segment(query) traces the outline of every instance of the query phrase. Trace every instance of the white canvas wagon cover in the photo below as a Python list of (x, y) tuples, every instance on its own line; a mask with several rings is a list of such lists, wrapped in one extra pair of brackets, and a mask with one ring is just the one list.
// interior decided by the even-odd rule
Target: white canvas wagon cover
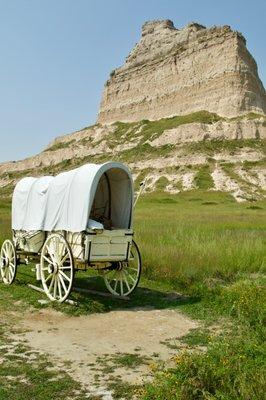
[(61, 173), (54, 177), (46, 176), (39, 178), (26, 177), (20, 180), (15, 187), (12, 200), (12, 229), (29, 231), (42, 230), (47, 231), (64, 230), (74, 232), (80, 232), (86, 230), (92, 210), (102, 210), (106, 217), (110, 219), (112, 227), (126, 229), (131, 228), (133, 203), (133, 186), (131, 174), (128, 168), (124, 164), (113, 162), (108, 162), (100, 165), (94, 164), (87, 164), (73, 170)]

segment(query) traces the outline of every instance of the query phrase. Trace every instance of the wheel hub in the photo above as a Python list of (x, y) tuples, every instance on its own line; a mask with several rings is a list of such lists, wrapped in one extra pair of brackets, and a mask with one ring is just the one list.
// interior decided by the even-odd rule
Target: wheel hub
[(56, 264), (49, 264), (48, 268), (48, 272), (51, 274), (53, 274), (58, 273), (59, 269), (59, 268), (58, 264), (54, 263)]

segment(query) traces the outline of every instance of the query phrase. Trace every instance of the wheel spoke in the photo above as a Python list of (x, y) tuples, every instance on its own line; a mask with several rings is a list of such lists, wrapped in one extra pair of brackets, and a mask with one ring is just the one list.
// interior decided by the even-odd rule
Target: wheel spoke
[(65, 292), (66, 294), (67, 292), (67, 290), (64, 280), (60, 274), (58, 275), (62, 285)]
[(127, 280), (125, 272), (123, 271), (124, 280), (128, 289), (128, 291), (130, 291), (130, 287)]
[(62, 299), (62, 293), (60, 281), (59, 277), (58, 275), (57, 280), (58, 290), (60, 299)]
[(61, 248), (61, 250), (59, 254), (62, 258), (65, 252), (66, 248), (66, 247), (65, 243), (64, 243)]
[(50, 283), (49, 289), (48, 290), (50, 294), (51, 292), (51, 291), (55, 278), (55, 276), (54, 273), (52, 279)]
[(71, 278), (66, 275), (63, 271), (59, 270), (59, 272), (67, 281), (71, 282)]
[(49, 280), (49, 278), (50, 280), (53, 275), (53, 273), (52, 273), (50, 274), (45, 278), (45, 282), (48, 282)]
[(53, 263), (57, 262), (55, 261), (54, 252), (52, 252), (52, 251), (48, 245), (46, 247), (47, 251), (50, 256), (52, 260), (52, 264)]
[(70, 270), (73, 268), (69, 265), (64, 265), (66, 266), (61, 266), (60, 265), (59, 270)]
[(128, 269), (132, 270), (130, 271), (134, 271), (138, 272), (139, 271), (138, 268), (135, 268), (128, 266)]
[(121, 295), (123, 295), (124, 294), (123, 289), (123, 284), (122, 277), (120, 277), (120, 285)]
[(68, 253), (61, 259), (60, 264), (61, 265), (63, 265), (65, 261), (69, 258), (69, 254)]
[(107, 271), (109, 272), (105, 275), (107, 275), (107, 279), (111, 281), (114, 280), (117, 274), (117, 273), (116, 269), (115, 271), (111, 270), (112, 271)]
[(44, 255), (43, 254), (43, 258), (47, 261), (48, 264), (53, 264), (53, 261)]
[(55, 275), (54, 286), (53, 295), (54, 299), (56, 299), (57, 291), (57, 278)]
[(135, 282), (135, 278), (127, 271), (126, 270), (124, 271), (127, 276), (133, 281), (131, 282)]

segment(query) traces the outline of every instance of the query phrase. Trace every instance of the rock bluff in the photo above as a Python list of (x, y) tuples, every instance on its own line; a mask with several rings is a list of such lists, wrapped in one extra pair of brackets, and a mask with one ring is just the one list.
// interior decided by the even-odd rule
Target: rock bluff
[(115, 121), (136, 121), (144, 119), (151, 120), (185, 114), (203, 109), (223, 116), (230, 117), (252, 112), (261, 113), (266, 113), (266, 97), (265, 90), (259, 78), (256, 63), (246, 47), (246, 42), (241, 33), (234, 31), (228, 26), (206, 28), (200, 24), (192, 23), (180, 30), (174, 27), (173, 22), (169, 20), (145, 22), (142, 28), (142, 37), (130, 53), (123, 66), (112, 71), (104, 89), (97, 122), (102, 123), (111, 123)]

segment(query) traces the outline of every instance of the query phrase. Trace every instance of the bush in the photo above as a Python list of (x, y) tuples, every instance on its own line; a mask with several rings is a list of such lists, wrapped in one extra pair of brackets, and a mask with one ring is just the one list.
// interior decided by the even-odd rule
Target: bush
[(209, 347), (207, 352), (198, 354), (186, 352), (176, 356), (176, 364), (175, 368), (157, 374), (155, 384), (149, 384), (146, 389), (143, 399), (148, 400), (166, 400), (170, 399), (189, 400), (201, 399), (238, 400), (242, 400), (260, 399), (264, 398), (265, 388), (265, 377), (261, 373), (265, 359), (265, 350), (261, 341), (255, 336), (250, 335), (249, 331), (245, 330), (234, 334), (229, 337), (225, 336), (214, 341)]

